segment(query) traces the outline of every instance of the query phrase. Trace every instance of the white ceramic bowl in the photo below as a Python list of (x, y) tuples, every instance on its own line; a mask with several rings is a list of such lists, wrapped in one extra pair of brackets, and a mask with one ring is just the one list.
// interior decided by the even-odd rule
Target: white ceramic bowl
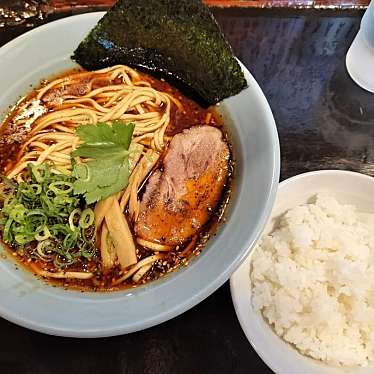
[[(264, 320), (260, 314), (254, 311), (251, 304), (251, 293), (250, 268), (251, 256), (250, 254), (240, 267), (232, 276), (230, 282), (232, 297), (238, 319), (247, 338), (264, 362), (277, 374), (374, 374), (374, 364), (364, 368), (347, 369), (330, 367), (300, 354), (296, 349), (278, 337)], [(346, 171), (326, 170), (302, 174), (284, 181), (279, 186), (276, 201), (269, 221), (265, 229), (264, 233), (272, 232), (276, 218), (288, 210), (300, 204), (305, 203), (316, 194), (322, 192), (327, 192), (334, 195), (340, 203), (356, 205), (359, 211), (374, 213), (374, 178), (362, 174)]]
[[(50, 334), (79, 337), (90, 337), (109, 336), (131, 332), (146, 328), (170, 319), (197, 304), (225, 282), (245, 257), (261, 233), (273, 206), (279, 175), (279, 146), (276, 128), (270, 108), (260, 88), (249, 72), (242, 65), (249, 86), (246, 90), (222, 103), (220, 109), (230, 117), (227, 121), (233, 143), (233, 149), (237, 161), (234, 193), (228, 211), (227, 223), (221, 226), (217, 235), (211, 239), (201, 255), (191, 261), (190, 265), (160, 280), (135, 289), (110, 293), (82, 293), (51, 287), (22, 269), (16, 271), (12, 259), (0, 260), (0, 316), (23, 326)], [(63, 19), (43, 26), (21, 36), (0, 49), (0, 116), (5, 115), (9, 105), (14, 104), (20, 96), (30, 90), (30, 85), (36, 85), (41, 79), (76, 66), (70, 59), (72, 52), (104, 13), (91, 13)], [(245, 231), (241, 227), (245, 221)]]

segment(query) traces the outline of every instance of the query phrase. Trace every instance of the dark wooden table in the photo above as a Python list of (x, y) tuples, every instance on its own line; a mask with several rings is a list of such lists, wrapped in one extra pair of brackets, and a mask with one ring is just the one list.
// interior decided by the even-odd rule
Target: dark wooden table
[[(251, 71), (263, 89), (270, 103), (278, 126), (282, 155), (282, 179), (311, 170), (333, 168), (352, 170), (374, 175), (374, 96), (357, 87), (348, 77), (345, 67), (345, 54), (358, 29), (362, 13), (358, 11), (254, 10), (233, 9), (214, 11), (236, 54)], [(164, 373), (212, 374), (223, 373), (271, 373), (248, 343), (237, 321), (230, 295), (229, 286), (227, 282), (223, 287), (197, 306), (177, 318), (145, 331), (112, 338), (86, 340), (52, 337), (27, 330), (0, 319), (0, 373), (58, 374), (137, 373), (153, 374)], [(0, 28), (0, 46), (35, 25), (34, 21), (28, 26)]]

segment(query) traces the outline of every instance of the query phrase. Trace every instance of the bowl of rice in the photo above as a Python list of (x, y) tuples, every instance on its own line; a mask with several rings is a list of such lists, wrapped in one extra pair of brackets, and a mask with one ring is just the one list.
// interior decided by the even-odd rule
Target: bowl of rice
[(237, 315), (243, 330), (253, 347), (268, 366), (277, 374), (304, 373), (339, 374), (344, 373), (366, 374), (374, 372), (374, 178), (354, 172), (333, 170), (323, 170), (299, 175), (282, 182), (279, 186), (276, 202), (270, 219), (261, 239), (250, 255), (230, 279), (232, 297)]

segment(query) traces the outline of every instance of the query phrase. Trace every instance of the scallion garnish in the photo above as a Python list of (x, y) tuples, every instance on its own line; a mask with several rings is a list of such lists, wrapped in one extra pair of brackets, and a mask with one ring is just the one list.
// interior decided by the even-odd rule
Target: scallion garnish
[(80, 257), (89, 259), (95, 254), (94, 231), (94, 213), (92, 209), (87, 207), (83, 199), (73, 194), (74, 177), (58, 173), (46, 163), (39, 165), (29, 164), (24, 182), (18, 184), (3, 178), (4, 187), (0, 196), (1, 207), (0, 212), (0, 227), (3, 239), (6, 243), (46, 262), (54, 262), (55, 266), (62, 267), (74, 264)]

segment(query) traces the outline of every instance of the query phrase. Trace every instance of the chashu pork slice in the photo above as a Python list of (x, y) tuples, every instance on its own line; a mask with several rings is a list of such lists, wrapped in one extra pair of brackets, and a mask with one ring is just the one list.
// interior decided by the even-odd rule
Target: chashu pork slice
[(153, 173), (146, 184), (140, 205), (140, 212), (135, 227), (136, 235), (145, 240), (160, 244), (174, 246), (182, 244), (189, 238), (198, 232), (208, 220), (222, 197), (222, 192), (228, 175), (230, 154), (228, 146), (224, 140), (219, 129), (209, 126), (195, 126), (174, 136), (165, 155), (162, 167)]

